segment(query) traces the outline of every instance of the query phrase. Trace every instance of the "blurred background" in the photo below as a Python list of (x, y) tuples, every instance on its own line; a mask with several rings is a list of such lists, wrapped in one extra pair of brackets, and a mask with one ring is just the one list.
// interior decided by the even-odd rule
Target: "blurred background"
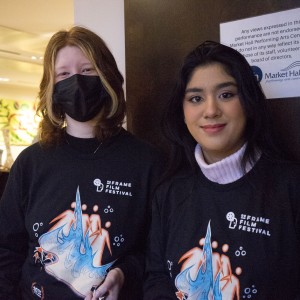
[(14, 0), (5, 1), (1, 0), (0, 3), (0, 130), (0, 164), (3, 169), (9, 169), (13, 161), (19, 153), (35, 139), (37, 133), (38, 119), (35, 115), (35, 109), (39, 85), (42, 73), (43, 54), (48, 41), (54, 32), (62, 28), (67, 28), (74, 24), (74, 13), (73, 0), (53, 0), (49, 1), (31, 0), (22, 1)]

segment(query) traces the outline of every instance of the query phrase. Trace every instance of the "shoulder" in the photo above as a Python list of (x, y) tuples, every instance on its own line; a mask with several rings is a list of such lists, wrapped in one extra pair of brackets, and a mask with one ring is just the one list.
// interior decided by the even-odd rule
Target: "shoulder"
[(294, 208), (294, 212), (300, 212), (300, 203), (299, 199), (300, 187), (300, 163), (296, 162), (284, 161), (271, 161), (262, 157), (262, 159), (257, 163), (257, 167), (252, 168), (254, 171), (251, 176), (253, 182), (259, 189), (263, 189), (264, 194), (268, 195), (268, 199), (279, 199), (280, 203), (285, 206), (291, 204)]
[(147, 148), (151, 147), (155, 148), (151, 144), (145, 141), (134, 135), (130, 132), (122, 128), (118, 135), (115, 137), (118, 137), (120, 141), (121, 140), (125, 142), (130, 142), (129, 147), (133, 145)]
[(31, 145), (22, 150), (16, 159), (17, 163), (19, 161), (24, 161), (34, 157), (40, 153), (41, 152), (41, 148), (39, 144), (40, 143), (35, 143)]
[(184, 199), (189, 196), (195, 185), (197, 181), (197, 174), (196, 174), (189, 170), (181, 170), (168, 179), (163, 181), (158, 187), (156, 193), (156, 197), (158, 202), (164, 201), (164, 199), (170, 199), (179, 198), (183, 200)]
[(28, 169), (33, 167), (34, 166), (39, 166), (43, 163), (54, 153), (53, 148), (44, 148), (37, 142), (27, 147), (23, 150), (20, 153), (15, 160), (13, 164), (12, 168), (20, 167), (24, 169)]
[(276, 177), (281, 178), (281, 180), (295, 180), (299, 182), (300, 178), (300, 162), (282, 161), (270, 160), (263, 156), (259, 162), (258, 167), (259, 169), (264, 171), (264, 173), (267, 173), (269, 178)]
[(176, 219), (180, 211), (183, 211), (192, 196), (195, 185), (197, 181), (197, 175), (190, 172), (178, 172), (171, 177), (167, 180), (160, 184), (155, 191), (152, 207), (153, 211), (153, 214), (160, 216), (162, 222), (167, 222), (172, 216)]
[(27, 147), (19, 154), (18, 158), (22, 159), (34, 156), (48, 155), (54, 152), (55, 151), (55, 147), (53, 146), (49, 147), (43, 146), (38, 142), (36, 142), (31, 145)]
[(160, 150), (153, 145), (148, 142), (141, 139), (135, 136), (131, 133), (124, 129), (122, 129), (120, 133), (115, 137), (116, 141), (116, 143), (121, 148), (123, 152), (127, 153), (127, 155), (141, 159), (142, 157), (147, 158), (158, 159), (162, 159), (162, 154)]

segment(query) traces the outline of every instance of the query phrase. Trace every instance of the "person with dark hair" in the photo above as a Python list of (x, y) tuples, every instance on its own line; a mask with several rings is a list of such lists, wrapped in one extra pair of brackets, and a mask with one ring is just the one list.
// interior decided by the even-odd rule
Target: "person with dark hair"
[(109, 300), (124, 299), (141, 299), (146, 239), (150, 223), (150, 197), (160, 170), (160, 155), (155, 148), (137, 139), (122, 127), (125, 115), (125, 102), (123, 88), (123, 78), (111, 53), (103, 40), (93, 32), (83, 27), (76, 26), (68, 30), (63, 30), (54, 34), (47, 45), (44, 58), (44, 68), (40, 86), (38, 112), (42, 118), (40, 124), (39, 141), (25, 149), (17, 158), (11, 169), (6, 187), (0, 202), (0, 299), (10, 300), (25, 299), (98, 299), (104, 297)]
[(198, 46), (186, 56), (171, 98), (167, 104), (163, 118), (163, 131), (170, 144), (169, 158), (164, 179), (159, 185), (154, 197), (146, 267), (146, 280), (144, 286), (144, 300), (178, 299), (182, 300), (211, 299), (300, 299), (300, 184), (300, 164), (283, 158), (275, 142), (269, 108), (269, 104), (246, 59), (237, 51), (225, 45), (211, 41), (206, 41)]

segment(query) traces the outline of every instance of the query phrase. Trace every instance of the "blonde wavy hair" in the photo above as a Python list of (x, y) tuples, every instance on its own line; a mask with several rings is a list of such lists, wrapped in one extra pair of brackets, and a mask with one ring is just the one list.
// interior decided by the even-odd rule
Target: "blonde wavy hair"
[(66, 46), (76, 46), (81, 50), (90, 61), (97, 72), (103, 85), (110, 96), (110, 100), (104, 106), (101, 112), (98, 116), (97, 124), (95, 128), (95, 135), (99, 140), (103, 140), (116, 134), (121, 129), (125, 116), (125, 100), (123, 88), (124, 79), (117, 66), (115, 59), (103, 40), (98, 35), (86, 28), (79, 26), (75, 26), (68, 30), (63, 30), (59, 31), (52, 36), (45, 50), (42, 80), (41, 79), (39, 94), (39, 101), (37, 107), (37, 114), (42, 117), (39, 127), (39, 140), (42, 145), (58, 145), (63, 138), (65, 130), (64, 114), (57, 106), (53, 105), (52, 99), (55, 82), (55, 61), (59, 50)]

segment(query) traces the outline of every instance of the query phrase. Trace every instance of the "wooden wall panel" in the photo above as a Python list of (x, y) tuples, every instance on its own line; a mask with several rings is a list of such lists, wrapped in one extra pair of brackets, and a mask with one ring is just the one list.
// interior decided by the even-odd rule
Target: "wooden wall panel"
[[(126, 81), (128, 112), (127, 124), (129, 130), (141, 138), (164, 149), (164, 143), (160, 133), (159, 123), (162, 105), (170, 93), (177, 73), (184, 56), (193, 48), (205, 40), (220, 40), (219, 31), (219, 24), (221, 23), (300, 7), (300, 0), (253, 0), (249, 1), (239, 0), (134, 0), (125, 0), (125, 27), (126, 61)], [(276, 129), (278, 133), (278, 137), (289, 150), (300, 159), (300, 97), (296, 98), (271, 100), (273, 113), (276, 123)]]

